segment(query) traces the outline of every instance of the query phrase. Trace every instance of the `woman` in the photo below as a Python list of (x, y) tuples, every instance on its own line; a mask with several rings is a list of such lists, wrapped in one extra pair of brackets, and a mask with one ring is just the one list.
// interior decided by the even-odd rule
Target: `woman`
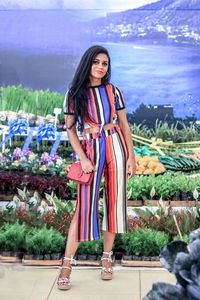
[[(71, 87), (66, 95), (64, 103), (65, 122), (68, 135), (72, 147), (80, 159), (83, 171), (86, 172), (94, 172), (94, 177), (91, 185), (78, 184), (78, 192), (76, 210), (70, 226), (63, 263), (57, 283), (59, 289), (70, 289), (70, 282), (71, 264), (80, 241), (96, 240), (99, 239), (98, 206), (98, 195), (101, 178), (104, 173), (105, 180), (104, 209), (103, 225), (104, 249), (102, 261), (101, 279), (112, 279), (112, 248), (116, 233), (123, 233), (127, 231), (126, 198), (126, 188), (127, 174), (129, 171), (129, 178), (134, 176), (136, 170), (133, 150), (133, 146), (130, 129), (127, 121), (123, 96), (120, 90), (109, 83), (111, 72), (110, 58), (107, 49), (101, 46), (91, 46), (84, 54), (80, 62), (73, 79)], [(84, 134), (85, 152), (81, 145), (76, 132), (76, 126), (77, 120), (83, 129)]]

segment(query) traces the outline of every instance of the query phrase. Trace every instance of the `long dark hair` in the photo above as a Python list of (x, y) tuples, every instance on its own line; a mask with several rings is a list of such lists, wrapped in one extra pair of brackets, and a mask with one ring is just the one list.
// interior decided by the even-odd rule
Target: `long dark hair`
[[(83, 120), (89, 118), (88, 113), (87, 105), (88, 99), (88, 87), (90, 83), (89, 78), (90, 73), (93, 61), (98, 54), (102, 53), (107, 55), (108, 59), (108, 70), (106, 75), (102, 79), (102, 84), (108, 83), (110, 81), (111, 73), (110, 57), (107, 49), (99, 45), (95, 45), (87, 49), (83, 55), (77, 68), (74, 76), (68, 93), (69, 97), (73, 99), (74, 103), (75, 119), (75, 123), (78, 121), (81, 131), (83, 128)], [(71, 101), (67, 101), (69, 106)]]

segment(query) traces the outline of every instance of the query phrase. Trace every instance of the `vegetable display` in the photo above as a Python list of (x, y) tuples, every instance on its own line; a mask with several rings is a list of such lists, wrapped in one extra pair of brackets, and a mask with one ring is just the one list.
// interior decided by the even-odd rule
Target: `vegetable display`
[(136, 174), (146, 175), (153, 174), (159, 174), (165, 172), (166, 170), (162, 163), (159, 160), (158, 156), (155, 155), (150, 157), (151, 156), (146, 156), (148, 155), (141, 157), (136, 155), (135, 157), (136, 163)]
[(169, 155), (167, 156), (159, 156), (159, 160), (164, 166), (167, 169), (175, 171), (187, 171), (196, 170), (200, 169), (200, 162), (199, 162), (195, 159), (190, 157)]

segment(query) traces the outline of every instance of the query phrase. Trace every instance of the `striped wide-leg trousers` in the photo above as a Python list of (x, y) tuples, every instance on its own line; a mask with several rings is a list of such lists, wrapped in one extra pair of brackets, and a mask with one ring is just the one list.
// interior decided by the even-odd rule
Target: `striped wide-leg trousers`
[(76, 241), (81, 241), (96, 240), (100, 238), (98, 211), (98, 207), (99, 191), (102, 175), (104, 175), (105, 179), (104, 200), (103, 198), (104, 208), (104, 214), (102, 226), (102, 230), (114, 233), (122, 233), (127, 232), (127, 222), (126, 199), (126, 188), (127, 176), (126, 172), (127, 150), (123, 136), (118, 125), (113, 128), (108, 130), (102, 130), (101, 134), (97, 133), (90, 134), (86, 134), (86, 151), (87, 155), (93, 162), (96, 168), (93, 180), (91, 184), (92, 185), (78, 184), (77, 202), (75, 214), (76, 222)]

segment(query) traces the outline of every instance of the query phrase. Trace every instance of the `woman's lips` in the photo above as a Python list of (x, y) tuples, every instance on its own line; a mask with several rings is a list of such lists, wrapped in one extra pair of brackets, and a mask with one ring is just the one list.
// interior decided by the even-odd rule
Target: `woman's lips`
[(103, 74), (103, 71), (97, 70), (96, 72), (99, 74)]

